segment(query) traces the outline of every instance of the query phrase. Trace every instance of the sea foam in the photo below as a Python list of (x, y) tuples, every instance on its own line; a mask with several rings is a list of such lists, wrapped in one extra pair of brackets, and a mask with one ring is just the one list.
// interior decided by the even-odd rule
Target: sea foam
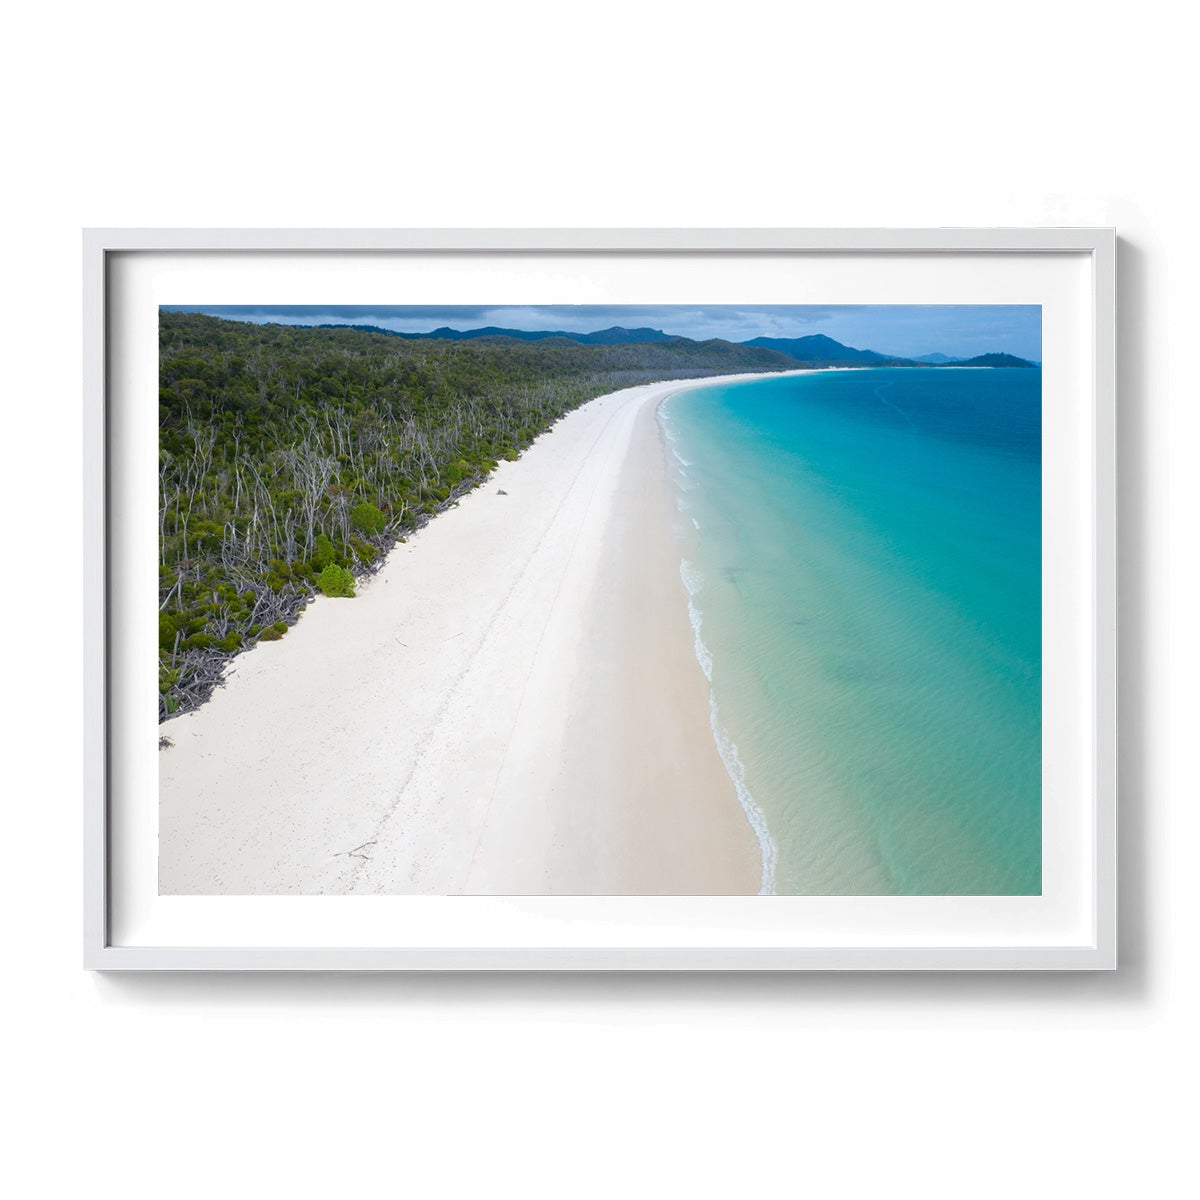
[[(710, 726), (716, 746), (744, 813), (758, 841), (761, 861), (760, 895), (775, 894), (778, 848), (770, 833), (764, 812), (754, 799), (746, 780), (746, 770), (736, 744), (720, 720), (720, 710), (712, 685), (713, 657), (702, 636), (703, 615), (695, 599), (704, 585), (704, 575), (695, 563), (683, 557), (680, 564), (680, 576), (688, 595), (688, 613), (694, 636), (694, 653), (709, 685)], [(676, 436), (670, 427), (667, 411), (668, 400), (658, 406), (658, 419), (665, 439), (678, 465), (673, 473), (680, 492), (677, 502), (681, 515), (690, 509), (682, 494), (697, 487), (684, 470), (692, 465), (675, 447)], [(693, 514), (692, 523), (698, 532), (701, 526)]]
[(769, 832), (765, 815), (752, 796), (746, 781), (746, 772), (735, 742), (720, 721), (718, 704), (712, 687), (713, 657), (701, 634), (703, 616), (694, 599), (703, 586), (704, 576), (697, 566), (686, 559), (681, 559), (680, 575), (688, 594), (688, 612), (694, 635), (694, 654), (709, 684), (710, 726), (722, 761), (733, 784), (741, 806), (760, 846), (761, 868), (760, 895), (774, 895), (778, 849)]
[(765, 815), (754, 799), (746, 782), (746, 773), (736, 745), (720, 721), (718, 704), (710, 685), (710, 725), (720, 754), (744, 812), (758, 840), (762, 865), (760, 895), (773, 895), (775, 890), (778, 849), (769, 831)]

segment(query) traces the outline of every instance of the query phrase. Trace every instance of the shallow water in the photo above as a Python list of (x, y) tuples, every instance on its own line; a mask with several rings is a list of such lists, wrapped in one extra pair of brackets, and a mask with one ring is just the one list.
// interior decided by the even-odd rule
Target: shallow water
[(684, 563), (699, 657), (711, 679), (715, 733), (751, 817), (762, 812), (766, 889), (795, 894), (1038, 894), (1041, 889), (1041, 418), (1041, 370), (873, 369), (770, 378), (682, 392), (661, 408), (679, 491)]

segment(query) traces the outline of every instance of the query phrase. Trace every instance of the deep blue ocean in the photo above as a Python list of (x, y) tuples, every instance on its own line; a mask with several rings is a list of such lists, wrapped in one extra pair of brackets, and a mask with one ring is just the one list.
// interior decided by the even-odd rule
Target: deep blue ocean
[(689, 587), (698, 658), (711, 679), (714, 733), (764, 848), (764, 890), (808, 895), (957, 894), (1038, 894), (1041, 890), (1041, 370), (1032, 369), (896, 368), (824, 372), (711, 386), (678, 394), (660, 409), (679, 495), (684, 580)]

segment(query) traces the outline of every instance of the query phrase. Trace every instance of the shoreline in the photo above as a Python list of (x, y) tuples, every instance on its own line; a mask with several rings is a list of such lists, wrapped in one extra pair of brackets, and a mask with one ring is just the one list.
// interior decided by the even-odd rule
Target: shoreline
[[(680, 562), (680, 576), (687, 598), (687, 610), (693, 637), (693, 655), (707, 683), (710, 731), (725, 770), (735, 790), (740, 807), (758, 842), (761, 866), (760, 895), (775, 895), (778, 848), (770, 832), (765, 814), (747, 786), (745, 766), (737, 746), (721, 718), (721, 711), (712, 677), (714, 662), (712, 654), (703, 637), (703, 616), (694, 602), (699, 586), (696, 564), (688, 557), (693, 551), (686, 543), (695, 537), (686, 530), (683, 514), (690, 511), (684, 481), (692, 464), (679, 453), (676, 436), (672, 431), (668, 407), (677, 392), (663, 397), (654, 408), (661, 439), (665, 470), (674, 495), (679, 516), (675, 542)], [(694, 517), (688, 517), (697, 533), (700, 528)]]
[(513, 463), (502, 463), (485, 483), (395, 549), (352, 601), (319, 598), (283, 641), (258, 646), (232, 662), (226, 682), (203, 707), (171, 721), (172, 747), (160, 752), (160, 881), (162, 894), (755, 894), (760, 888), (763, 855), (710, 727), (710, 691), (694, 651), (674, 526), (675, 500), (656, 414), (660, 400), (693, 387), (767, 377), (756, 373), (643, 385), (598, 397), (566, 415)]

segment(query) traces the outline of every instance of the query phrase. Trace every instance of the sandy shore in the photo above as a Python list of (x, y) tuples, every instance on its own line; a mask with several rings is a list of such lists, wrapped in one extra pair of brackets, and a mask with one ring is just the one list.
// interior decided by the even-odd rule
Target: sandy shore
[(160, 889), (164, 894), (387, 893), (466, 894), (739, 894), (759, 890), (760, 850), (715, 746), (709, 723), (708, 685), (695, 659), (674, 527), (677, 516), (655, 412), (659, 400), (701, 380), (631, 388), (597, 399), (565, 417), (514, 463), (504, 463), (483, 486), (393, 551), (383, 569), (350, 601), (318, 598), (282, 642), (261, 644), (232, 662), (227, 684), (202, 708), (163, 727), (175, 745), (160, 752)]

